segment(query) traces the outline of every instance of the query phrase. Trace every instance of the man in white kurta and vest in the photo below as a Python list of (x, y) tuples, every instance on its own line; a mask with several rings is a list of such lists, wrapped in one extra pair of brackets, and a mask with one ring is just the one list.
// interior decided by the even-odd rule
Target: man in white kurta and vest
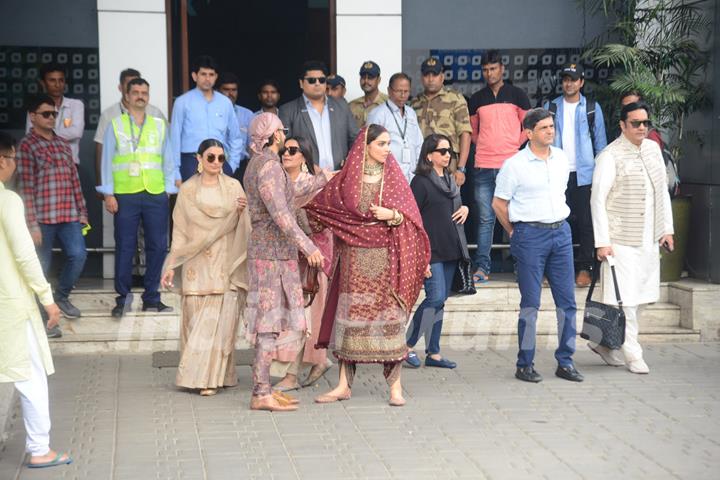
[(153, 116), (146, 113), (149, 97), (149, 84), (145, 79), (135, 78), (127, 84), (128, 110), (112, 120), (112, 128), (108, 128), (104, 137), (101, 176), (102, 185), (95, 188), (103, 195), (106, 210), (114, 215), (115, 263), (115, 274), (116, 304), (111, 313), (113, 317), (120, 317), (131, 307), (132, 299), (130, 295), (132, 280), (133, 257), (137, 248), (138, 229), (142, 220), (145, 237), (146, 271), (144, 276), (143, 311), (172, 311), (170, 307), (160, 301), (159, 284), (162, 266), (166, 257), (169, 215), (168, 194), (177, 193), (180, 175), (173, 160), (167, 125), (163, 118)]
[[(620, 117), (621, 135), (598, 155), (593, 176), (591, 206), (597, 260), (605, 261), (611, 255), (615, 259), (618, 284), (626, 318), (625, 341), (620, 351), (590, 343), (590, 348), (601, 356), (606, 363), (613, 366), (626, 365), (631, 373), (648, 374), (650, 369), (643, 359), (643, 352), (638, 340), (638, 326), (642, 308), (646, 304), (658, 301), (660, 278), (659, 245), (670, 251), (674, 249), (672, 209), (666, 182), (664, 163), (659, 146), (646, 138), (651, 126), (649, 107), (640, 101), (623, 106)], [(602, 266), (602, 303), (617, 305), (610, 270), (604, 261)]]
[(44, 325), (35, 298), (36, 294), (48, 316), (47, 327), (52, 328), (58, 325), (60, 310), (54, 301), (51, 287), (44, 276), (25, 218), (23, 201), (17, 194), (5, 188), (5, 184), (10, 180), (16, 168), (14, 138), (0, 131), (0, 272), (0, 313), (0, 383), (12, 382), (20, 395), (23, 419), (26, 431), (26, 451), (30, 456), (28, 466), (32, 468), (47, 467), (71, 463), (72, 459), (67, 454), (54, 452), (49, 446), (50, 420), (47, 375), (55, 373)]

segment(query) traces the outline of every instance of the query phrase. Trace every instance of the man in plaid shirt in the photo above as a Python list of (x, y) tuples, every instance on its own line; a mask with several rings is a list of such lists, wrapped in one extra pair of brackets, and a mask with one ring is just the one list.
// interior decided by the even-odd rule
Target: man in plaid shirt
[[(17, 151), (17, 168), (18, 190), (25, 202), (26, 220), (46, 277), (50, 268), (53, 244), (57, 238), (67, 259), (61, 271), (55, 293), (55, 301), (66, 318), (79, 318), (82, 312), (69, 301), (69, 296), (83, 269), (87, 254), (82, 229), (88, 222), (88, 216), (77, 170), (69, 143), (55, 134), (54, 129), (58, 112), (52, 98), (44, 94), (30, 103), (28, 111), (32, 128), (19, 144)], [(53, 329), (48, 331), (49, 336), (61, 336), (61, 331)]]

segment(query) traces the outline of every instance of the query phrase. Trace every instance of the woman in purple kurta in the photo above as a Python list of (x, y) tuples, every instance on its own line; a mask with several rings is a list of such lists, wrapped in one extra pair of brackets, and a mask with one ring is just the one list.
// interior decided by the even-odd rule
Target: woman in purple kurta
[[(293, 183), (283, 169), (278, 153), (285, 140), (283, 126), (276, 114), (264, 113), (254, 118), (250, 126), (251, 148), (254, 154), (249, 162), (245, 175), (245, 185), (252, 228), (248, 248), (248, 265), (249, 287), (245, 315), (249, 339), (255, 343), (256, 355), (253, 370), (254, 386), (250, 409), (281, 411), (297, 409), (296, 400), (289, 396), (272, 391), (269, 373), (273, 352), (280, 348), (298, 352), (305, 338), (306, 326), (303, 297), (298, 268), (298, 250), (307, 256), (309, 265), (322, 266), (323, 257), (319, 250), (297, 225), (293, 198), (319, 190), (328, 182), (324, 174), (313, 176), (303, 183)], [(280, 333), (284, 333), (282, 345), (276, 344)]]

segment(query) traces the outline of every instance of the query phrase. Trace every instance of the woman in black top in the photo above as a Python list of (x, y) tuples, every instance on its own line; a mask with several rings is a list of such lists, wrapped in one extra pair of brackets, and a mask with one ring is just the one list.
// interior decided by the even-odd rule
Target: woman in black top
[(415, 312), (408, 334), (407, 344), (410, 349), (406, 362), (410, 366), (416, 368), (421, 365), (417, 354), (412, 350), (422, 332), (426, 337), (426, 352), (425, 365), (446, 368), (456, 368), (456, 363), (440, 356), (439, 342), (442, 328), (444, 304), (449, 294), (454, 274), (460, 258), (469, 258), (463, 225), (468, 215), (468, 207), (461, 205), (460, 190), (447, 168), (453, 151), (449, 138), (439, 134), (431, 134), (424, 140), (413, 179), (410, 185), (420, 211), (425, 229), (430, 240), (431, 248), (430, 270), (433, 275), (425, 280), (424, 285), (426, 297)]

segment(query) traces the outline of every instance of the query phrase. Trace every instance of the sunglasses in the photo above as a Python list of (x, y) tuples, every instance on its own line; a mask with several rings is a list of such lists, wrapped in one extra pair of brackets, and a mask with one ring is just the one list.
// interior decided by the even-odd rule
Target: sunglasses
[(435, 153), (435, 152), (439, 153), (444, 156), (448, 154), (452, 156), (454, 152), (453, 151), (452, 149), (448, 148), (437, 148), (439, 149), (432, 150), (431, 153)]
[(37, 115), (41, 115), (44, 119), (49, 119), (50, 117), (55, 118), (59, 115), (57, 111), (44, 111), (42, 112), (33, 112)]
[(632, 127), (636, 129), (643, 125), (647, 128), (650, 128), (652, 124), (650, 120), (641, 120), (643, 121), (635, 120), (628, 121)]
[(283, 149), (281, 155), (283, 155), (287, 152), (291, 156), (293, 156), (301, 152), (300, 148), (296, 146), (292, 146), (284, 148)]
[(303, 79), (309, 83), (309, 84), (313, 85), (317, 83), (321, 84), (325, 84), (328, 78), (324, 77), (306, 77)]
[(223, 154), (216, 155), (212, 153), (211, 153), (207, 155), (206, 160), (210, 163), (214, 163), (216, 159), (217, 159), (219, 163), (224, 163), (227, 157)]

